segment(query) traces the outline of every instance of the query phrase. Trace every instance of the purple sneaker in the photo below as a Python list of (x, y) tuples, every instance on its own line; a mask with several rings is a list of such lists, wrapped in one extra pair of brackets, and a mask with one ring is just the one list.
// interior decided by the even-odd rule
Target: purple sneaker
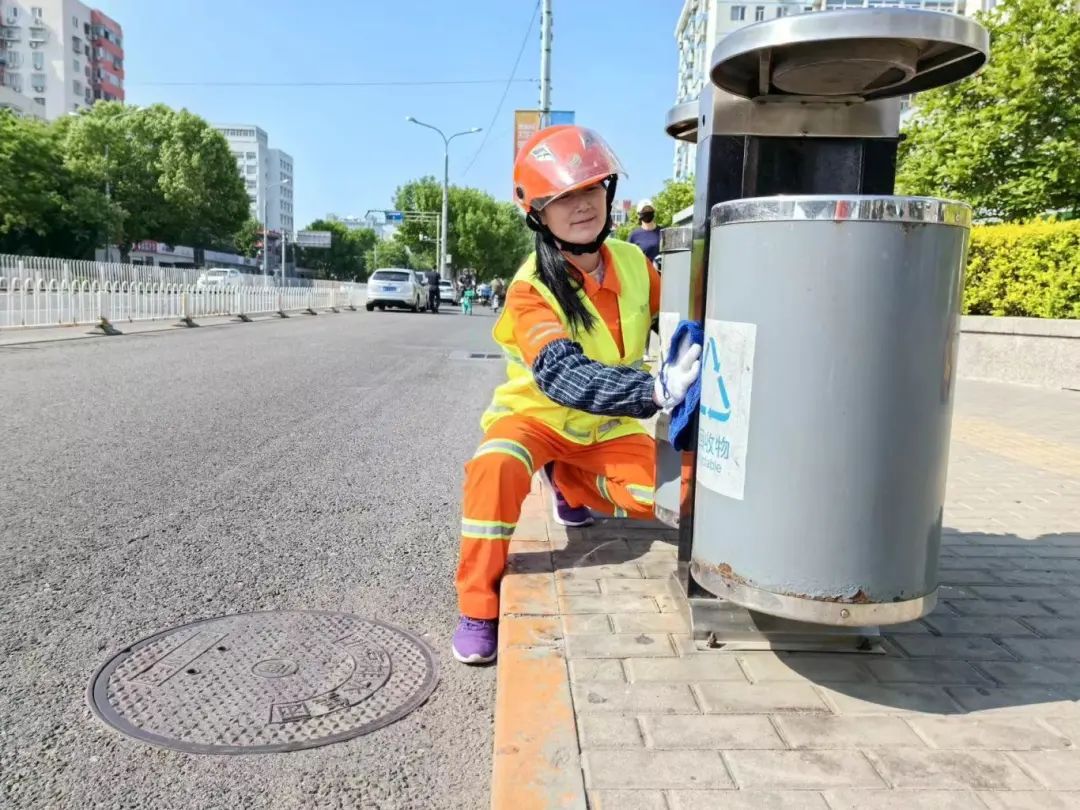
[(569, 527), (585, 527), (593, 525), (594, 519), (588, 507), (571, 507), (554, 483), (553, 475), (554, 463), (548, 463), (543, 469), (544, 476), (553, 493), (553, 518), (558, 524)]
[(497, 657), (498, 633), (498, 621), (474, 619), (462, 615), (452, 641), (452, 654), (457, 661), (467, 664), (482, 664), (492, 662)]

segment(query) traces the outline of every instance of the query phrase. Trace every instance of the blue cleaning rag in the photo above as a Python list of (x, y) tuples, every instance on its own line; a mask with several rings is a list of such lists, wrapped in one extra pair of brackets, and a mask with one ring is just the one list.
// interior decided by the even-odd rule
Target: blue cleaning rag
[[(669, 431), (669, 441), (677, 450), (684, 451), (690, 447), (697, 413), (699, 409), (701, 394), (701, 377), (691, 385), (683, 402), (676, 406), (671, 413)], [(702, 346), (704, 339), (703, 325), (694, 321), (683, 320), (677, 326), (672, 336), (667, 358), (663, 361), (665, 365), (674, 363), (683, 339), (688, 336), (692, 344)]]

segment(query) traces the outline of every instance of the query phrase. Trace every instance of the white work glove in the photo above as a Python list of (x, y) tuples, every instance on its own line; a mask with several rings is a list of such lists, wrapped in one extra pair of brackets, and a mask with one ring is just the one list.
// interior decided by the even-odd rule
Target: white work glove
[(691, 385), (699, 378), (701, 369), (701, 346), (690, 341), (689, 336), (685, 336), (680, 345), (675, 361), (663, 365), (654, 385), (654, 402), (664, 411), (669, 412), (684, 400)]

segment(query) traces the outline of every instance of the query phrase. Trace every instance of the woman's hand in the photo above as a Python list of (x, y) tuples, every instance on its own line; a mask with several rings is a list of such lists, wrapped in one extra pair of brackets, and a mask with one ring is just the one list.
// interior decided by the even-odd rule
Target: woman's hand
[(692, 344), (688, 336), (683, 339), (674, 362), (663, 366), (655, 382), (654, 393), (654, 401), (662, 410), (669, 411), (684, 400), (689, 389), (699, 377), (701, 368), (700, 360), (701, 346), (697, 344)]

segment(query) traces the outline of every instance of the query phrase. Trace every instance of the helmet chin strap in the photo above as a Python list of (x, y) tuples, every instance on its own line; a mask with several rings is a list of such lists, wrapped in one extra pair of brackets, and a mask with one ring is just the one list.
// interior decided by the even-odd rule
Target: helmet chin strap
[(588, 243), (575, 243), (559, 240), (540, 219), (538, 213), (534, 210), (530, 210), (526, 216), (526, 224), (533, 230), (539, 233), (544, 241), (560, 250), (573, 255), (583, 255), (597, 252), (609, 236), (612, 229), (611, 207), (615, 197), (617, 181), (617, 175), (613, 175), (607, 180), (606, 193), (607, 199), (605, 223), (598, 235), (594, 240)]

